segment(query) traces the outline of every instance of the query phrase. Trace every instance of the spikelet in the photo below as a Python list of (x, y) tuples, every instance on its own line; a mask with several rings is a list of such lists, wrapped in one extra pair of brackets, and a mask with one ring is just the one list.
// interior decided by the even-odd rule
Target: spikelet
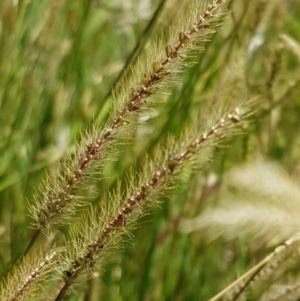
[(8, 277), (5, 282), (1, 283), (2, 287), (0, 289), (1, 300), (10, 301), (32, 301), (44, 299), (48, 293), (44, 286), (54, 275), (55, 268), (59, 261), (59, 256), (62, 250), (60, 249), (53, 249), (50, 254), (44, 255), (41, 253), (37, 254), (31, 258), (25, 257), (21, 263), (17, 266), (14, 269)]

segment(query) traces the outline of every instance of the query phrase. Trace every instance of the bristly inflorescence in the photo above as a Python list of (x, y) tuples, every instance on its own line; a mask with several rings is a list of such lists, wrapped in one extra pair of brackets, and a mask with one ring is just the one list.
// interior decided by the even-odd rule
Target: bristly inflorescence
[[(34, 301), (113, 300), (176, 299), (186, 296), (193, 299), (216, 301), (258, 300), (263, 301), (300, 300), (300, 234), (293, 236), (299, 229), (300, 170), (299, 135), (294, 130), (300, 117), (297, 85), (300, 81), (300, 48), (298, 36), (300, 1), (290, 0), (288, 6), (284, 1), (178, 0), (115, 0), (99, 6), (97, 1), (17, 1), (3, 0), (0, 5), (0, 35), (3, 42), (0, 46), (0, 72), (3, 78), (0, 83), (0, 151), (0, 275), (0, 301)], [(215, 270), (219, 268), (225, 272), (215, 280)], [(31, 222), (25, 216), (30, 210)], [(243, 275), (235, 278), (236, 270)], [(156, 35), (156, 28), (163, 33)]]
[[(299, 244), (300, 240), (300, 232), (291, 237), (282, 244), (275, 248), (275, 250), (264, 259), (261, 263), (263, 263), (260, 268), (257, 268), (252, 274), (247, 281), (239, 281), (238, 282), (239, 278), (236, 283), (229, 291), (228, 289), (229, 295), (226, 299), (226, 301), (233, 301), (238, 300), (239, 296), (247, 289), (257, 290), (260, 291), (263, 286), (268, 286), (282, 274), (283, 274), (285, 270), (295, 265), (299, 258), (300, 252)], [(293, 293), (292, 287), (293, 288), (298, 291), (299, 285), (296, 284), (287, 290), (285, 293)], [(218, 300), (223, 295), (219, 294), (218, 298), (215, 297), (211, 299), (211, 301)], [(277, 299), (276, 293), (271, 300), (283, 300), (281, 299)], [(280, 293), (279, 296), (285, 296)], [(227, 291), (225, 288), (224, 295)], [(269, 301), (272, 298), (268, 298)]]
[(111, 146), (126, 141), (130, 135), (130, 126), (136, 125), (137, 121), (131, 118), (145, 108), (146, 102), (149, 104), (161, 94), (166, 93), (170, 84), (174, 83), (174, 77), (185, 68), (184, 59), (194, 51), (204, 51), (196, 43), (207, 41), (215, 31), (225, 13), (219, 8), (228, 0), (216, 0), (206, 6), (191, 12), (188, 16), (183, 16), (179, 19), (184, 26), (178, 31), (179, 25), (175, 24), (171, 30), (170, 43), (162, 47), (162, 43), (158, 43), (151, 48), (151, 53), (147, 55), (146, 62), (140, 63), (132, 70), (132, 80), (126, 79), (120, 84), (121, 88), (119, 93), (114, 93), (114, 108), (111, 113), (111, 118), (102, 129), (97, 129), (91, 134), (83, 139), (75, 155), (69, 155), (59, 166), (55, 177), (49, 176), (37, 194), (30, 210), (35, 221), (36, 233), (33, 239), (32, 244), (40, 232), (49, 230), (51, 224), (65, 224), (75, 212), (76, 208), (82, 204), (78, 195), (71, 192), (88, 177), (90, 170), (96, 163), (102, 165), (110, 152)]
[(1, 300), (11, 301), (26, 300), (39, 300), (43, 295), (41, 289), (41, 284), (45, 282), (53, 272), (53, 269), (58, 262), (59, 250), (53, 251), (45, 256), (39, 256), (40, 259), (33, 262), (27, 262), (27, 259), (25, 258), (21, 265), (14, 270), (12, 274), (8, 277), (7, 282), (1, 290), (0, 297), (1, 295)]
[[(139, 180), (139, 186), (132, 185), (129, 187), (127, 197), (123, 197), (123, 193), (119, 192), (112, 196), (106, 201), (101, 200), (101, 212), (93, 213), (86, 223), (88, 225), (94, 224), (94, 227), (88, 226), (83, 229), (81, 233), (75, 237), (69, 246), (70, 251), (69, 256), (66, 260), (69, 264), (63, 272), (65, 281), (64, 291), (81, 275), (92, 269), (96, 262), (104, 258), (106, 253), (109, 253), (110, 245), (117, 245), (121, 235), (128, 232), (131, 224), (135, 224), (138, 218), (145, 213), (145, 207), (150, 206), (157, 201), (157, 194), (163, 193), (169, 185), (180, 172), (184, 163), (190, 162), (193, 158), (199, 154), (206, 144), (214, 146), (216, 141), (221, 137), (230, 133), (231, 128), (237, 126), (248, 113), (246, 108), (235, 108), (232, 112), (228, 113), (198, 138), (194, 137), (193, 141), (185, 145), (183, 150), (181, 141), (176, 143), (181, 147), (172, 144), (170, 148), (175, 150), (182, 149), (177, 153), (169, 155), (170, 151), (168, 149), (166, 154), (159, 154), (159, 160), (154, 164), (148, 163), (144, 168), (144, 172), (138, 176)], [(110, 203), (111, 209), (106, 211), (104, 219), (103, 216), (103, 203)], [(204, 157), (202, 161), (207, 162), (210, 157)], [(132, 177), (137, 176), (135, 173)]]

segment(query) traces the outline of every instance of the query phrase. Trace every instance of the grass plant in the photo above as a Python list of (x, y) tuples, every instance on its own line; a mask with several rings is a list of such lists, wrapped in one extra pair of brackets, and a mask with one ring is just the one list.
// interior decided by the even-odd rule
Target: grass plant
[(0, 5), (0, 271), (3, 280), (0, 285), (0, 301), (49, 300), (85, 300), (299, 300), (299, 258), (300, 142), (298, 133), (300, 122), (300, 38), (300, 4), (295, 0), (282, 1), (274, 0), (199, 0), (53, 1), (43, 0), (19, 1), (1, 0)]

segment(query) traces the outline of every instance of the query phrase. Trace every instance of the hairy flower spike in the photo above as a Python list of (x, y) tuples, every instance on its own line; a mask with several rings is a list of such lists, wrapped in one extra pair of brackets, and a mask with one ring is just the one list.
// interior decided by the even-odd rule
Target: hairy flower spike
[[(111, 245), (119, 241), (122, 234), (127, 232), (131, 224), (136, 222), (137, 218), (144, 213), (146, 207), (155, 201), (158, 193), (164, 192), (173, 180), (181, 171), (185, 163), (192, 162), (194, 157), (199, 154), (206, 144), (210, 145), (214, 145), (214, 140), (218, 141), (219, 135), (224, 135), (229, 133), (231, 127), (237, 124), (230, 118), (223, 117), (204, 134), (200, 135), (196, 132), (199, 137), (194, 137), (192, 142), (183, 145), (179, 141), (177, 144), (173, 143), (172, 147), (178, 152), (171, 155), (164, 154), (160, 154), (156, 167), (149, 163), (145, 168), (144, 173), (138, 176), (131, 174), (132, 178), (136, 177), (140, 179), (137, 188), (130, 186), (126, 198), (119, 192), (114, 196), (109, 197), (115, 201), (108, 200), (108, 202), (102, 199), (101, 204), (112, 202), (114, 207), (112, 211), (108, 212), (108, 216), (103, 222), (98, 224), (92, 232), (90, 226), (86, 227), (78, 236), (84, 238), (79, 248), (65, 261), (69, 263), (63, 273), (65, 276), (65, 284), (64, 288), (67, 289), (81, 274), (91, 270), (97, 259), (99, 260), (105, 256), (105, 252)], [(243, 115), (242, 110), (232, 110), (231, 115), (238, 113), (240, 118), (247, 114), (247, 106)], [(98, 219), (95, 212), (86, 224), (94, 224)], [(73, 249), (79, 239), (74, 237), (71, 249)], [(91, 247), (92, 242), (96, 242), (101, 248)], [(209, 157), (205, 157), (206, 162)]]
[[(131, 127), (137, 122), (131, 122), (133, 116), (143, 109), (147, 103), (158, 100), (158, 96), (165, 93), (166, 85), (172, 83), (179, 72), (185, 67), (184, 58), (188, 57), (194, 51), (203, 51), (196, 43), (206, 41), (215, 31), (224, 14), (219, 11), (220, 5), (227, 1), (216, 0), (197, 12), (194, 19), (190, 15), (179, 17), (185, 27), (178, 31), (178, 23), (171, 29), (171, 33), (177, 33), (177, 35), (172, 35), (168, 44), (164, 46), (159, 43), (153, 46), (147, 60), (139, 62), (137, 66), (132, 71), (133, 77), (129, 80), (125, 78), (120, 85), (119, 93), (114, 93), (114, 107), (111, 113), (111, 118), (101, 130), (96, 125), (92, 132), (83, 137), (74, 161), (74, 153), (63, 160), (58, 169), (56, 176), (49, 176), (35, 197), (35, 201), (30, 210), (35, 222), (36, 231), (26, 251), (26, 253), (40, 233), (49, 230), (51, 224), (65, 224), (82, 204), (81, 197), (71, 198), (71, 192), (78, 187), (90, 176), (91, 170), (101, 167), (106, 159), (106, 153), (111, 152), (112, 147), (127, 140), (130, 136), (129, 126)], [(239, 119), (238, 114), (234, 113), (230, 118), (234, 121)], [(54, 206), (53, 199), (57, 200)]]
[[(294, 259), (298, 259), (300, 255), (299, 245), (300, 241), (300, 234), (298, 233), (286, 241), (281, 245), (275, 248), (275, 250), (259, 263), (256, 267), (257, 271), (253, 270), (252, 275), (250, 278), (251, 281), (244, 282), (243, 280), (244, 276), (237, 280), (235, 286), (230, 287), (230, 291), (226, 289), (224, 290), (222, 295), (220, 294), (218, 295), (218, 299), (215, 297), (210, 300), (215, 301), (219, 299), (223, 294), (230, 292), (229, 296), (226, 301), (236, 300), (247, 287), (253, 287), (262, 285), (262, 282), (272, 275), (277, 275), (275, 271), (288, 262)], [(283, 294), (280, 294), (281, 298), (274, 298), (274, 300), (285, 300), (284, 296), (287, 296), (288, 291), (292, 292), (293, 289), (297, 289), (300, 287), (297, 285), (292, 288), (288, 290)], [(260, 265), (262, 267), (259, 269)]]
[[(47, 292), (44, 290), (42, 288), (44, 282), (49, 279), (50, 275), (53, 274), (53, 269), (57, 263), (59, 252), (57, 251), (53, 251), (44, 257), (42, 256), (38, 256), (39, 259), (32, 262), (26, 257), (8, 278), (6, 283), (4, 285), (0, 290), (0, 294), (1, 300), (11, 301), (15, 301), (22, 300), (24, 295), (31, 296), (31, 300), (37, 300), (43, 298)], [(25, 300), (29, 300), (28, 298)]]

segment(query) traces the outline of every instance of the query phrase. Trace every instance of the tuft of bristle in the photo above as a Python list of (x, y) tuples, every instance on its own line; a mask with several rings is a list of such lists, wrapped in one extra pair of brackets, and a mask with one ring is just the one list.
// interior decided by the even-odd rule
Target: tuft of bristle
[(17, 266), (14, 269), (3, 284), (0, 292), (1, 300), (14, 301), (41, 300), (41, 298), (45, 298), (49, 292), (46, 289), (45, 283), (56, 276), (55, 268), (58, 263), (62, 249), (54, 249), (49, 254), (45, 255), (41, 253), (34, 257), (26, 258)]

